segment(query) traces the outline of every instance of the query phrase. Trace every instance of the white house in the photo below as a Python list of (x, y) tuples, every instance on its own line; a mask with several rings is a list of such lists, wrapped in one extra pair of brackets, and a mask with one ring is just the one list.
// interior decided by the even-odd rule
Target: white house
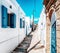
[(15, 1), (17, 0), (0, 0), (0, 53), (11, 53), (11, 51), (15, 49), (18, 44), (21, 43), (26, 36), (26, 32), (24, 31), (26, 31), (26, 27), (24, 26), (26, 26), (25, 21), (25, 17), (26, 17), (24, 12), (17, 2)]

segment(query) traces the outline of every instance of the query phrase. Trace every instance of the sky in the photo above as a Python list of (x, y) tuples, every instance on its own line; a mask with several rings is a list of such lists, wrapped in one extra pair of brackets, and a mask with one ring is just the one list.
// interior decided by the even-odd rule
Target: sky
[[(25, 12), (26, 16), (30, 16), (30, 18), (33, 14), (33, 8), (35, 12), (34, 13), (34, 20), (35, 18), (34, 23), (37, 24), (38, 23), (38, 19), (43, 8), (43, 0), (17, 0), (17, 1), (23, 10)], [(34, 6), (34, 4), (35, 4), (35, 5)], [(37, 19), (37, 20), (36, 21), (36, 19)]]

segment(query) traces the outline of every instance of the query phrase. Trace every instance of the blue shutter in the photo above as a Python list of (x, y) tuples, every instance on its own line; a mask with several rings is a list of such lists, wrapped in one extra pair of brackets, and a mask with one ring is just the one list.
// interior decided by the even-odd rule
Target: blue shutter
[(11, 28), (15, 28), (16, 26), (16, 15), (15, 14), (11, 14), (10, 17), (10, 26)]
[(2, 5), (2, 28), (7, 28), (7, 8)]
[(23, 22), (23, 28), (25, 28), (25, 19)]
[(22, 18), (20, 18), (20, 28), (22, 28)]

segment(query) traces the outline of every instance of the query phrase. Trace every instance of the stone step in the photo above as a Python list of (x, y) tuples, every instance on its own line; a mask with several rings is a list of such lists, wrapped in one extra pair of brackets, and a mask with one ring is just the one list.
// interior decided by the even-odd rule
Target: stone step
[(32, 35), (28, 35), (27, 37), (31, 37), (32, 39)]
[(22, 46), (23, 47), (28, 47), (29, 44), (22, 44), (19, 46), (18, 47)]
[(14, 51), (19, 52), (27, 52), (27, 49), (25, 48), (19, 47), (21, 48), (17, 47)]
[(25, 52), (21, 52), (14, 51), (14, 52), (11, 53), (23, 53)]
[(21, 43), (23, 44), (30, 44), (31, 41), (27, 40), (29, 41), (25, 41)]
[(27, 37), (23, 40), (26, 41), (33, 39), (30, 37), (31, 38)]
[(28, 47), (28, 45), (23, 45), (16, 48), (23, 48), (27, 49)]

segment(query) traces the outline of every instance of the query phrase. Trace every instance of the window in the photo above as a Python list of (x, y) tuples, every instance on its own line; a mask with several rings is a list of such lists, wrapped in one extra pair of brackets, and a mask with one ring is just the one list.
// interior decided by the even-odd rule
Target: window
[(8, 15), (8, 27), (13, 28), (17, 27), (16, 26), (16, 15), (13, 13), (9, 14)]
[(16, 15), (13, 13), (9, 14), (7, 11), (7, 8), (6, 7), (2, 5), (2, 28), (8, 28), (6, 27), (15, 28), (16, 26)]
[(20, 28), (22, 28), (22, 18), (20, 18)]

